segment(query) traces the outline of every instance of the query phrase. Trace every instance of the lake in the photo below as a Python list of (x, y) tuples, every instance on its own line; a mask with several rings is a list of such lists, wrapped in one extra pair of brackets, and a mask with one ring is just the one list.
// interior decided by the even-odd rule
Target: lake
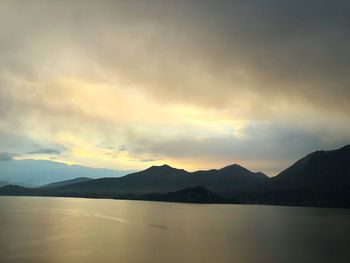
[(160, 202), (44, 197), (0, 197), (0, 262), (36, 262), (85, 263), (90, 262), (113, 263), (144, 262), (156, 263), (161, 262), (232, 262), (236, 263), (273, 262), (350, 262), (350, 210), (319, 208), (285, 207), (281, 206), (185, 204)]

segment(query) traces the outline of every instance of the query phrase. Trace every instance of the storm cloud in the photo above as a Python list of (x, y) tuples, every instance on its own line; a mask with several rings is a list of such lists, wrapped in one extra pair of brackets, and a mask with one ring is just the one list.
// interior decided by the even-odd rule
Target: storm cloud
[[(169, 162), (195, 169), (237, 160), (256, 169), (260, 167), (273, 171), (306, 153), (317, 149), (338, 147), (350, 141), (350, 51), (350, 21), (348, 17), (350, 6), (349, 1), (289, 1), (285, 0), (189, 1), (0, 1), (0, 143), (5, 147), (3, 151), (33, 152), (31, 144), (44, 145), (43, 149), (50, 149), (50, 145), (60, 145), (66, 148), (66, 161), (121, 168), (141, 168), (147, 163)], [(59, 151), (46, 151), (46, 155), (59, 156)], [(127, 151), (117, 151), (122, 145), (127, 145)]]

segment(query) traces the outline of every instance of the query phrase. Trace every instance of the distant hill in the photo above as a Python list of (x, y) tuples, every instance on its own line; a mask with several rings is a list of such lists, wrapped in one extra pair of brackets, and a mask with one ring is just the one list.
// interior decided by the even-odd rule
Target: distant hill
[(140, 199), (155, 201), (178, 202), (191, 203), (236, 203), (239, 201), (233, 200), (229, 200), (222, 197), (212, 192), (201, 186), (196, 186), (198, 187), (194, 187), (183, 189), (178, 191), (166, 193), (153, 193), (144, 195), (139, 197)]
[(0, 163), (0, 180), (9, 182), (12, 184), (16, 184), (31, 187), (36, 187), (55, 182), (72, 179), (80, 177), (98, 178), (105, 177), (117, 177), (125, 175), (133, 171), (124, 171), (100, 168), (94, 168), (76, 165), (69, 165), (62, 163), (44, 160), (2, 160)]
[(33, 191), (32, 188), (26, 188), (21, 186), (15, 185), (5, 185), (7, 186), (0, 187), (0, 195), (18, 196), (25, 195), (33, 195)]
[(201, 186), (218, 193), (238, 189), (242, 190), (262, 183), (269, 179), (267, 176), (261, 173), (254, 173), (236, 164), (218, 170), (200, 171), (191, 173), (184, 170), (171, 167), (167, 165), (157, 166), (153, 166), (143, 171), (134, 173), (118, 178), (103, 178), (80, 183), (73, 184), (61, 187), (57, 190), (75, 192), (73, 191), (84, 192), (127, 193), (141, 193), (164, 192), (168, 192), (196, 186)]
[(48, 184), (41, 187), (42, 188), (47, 188), (58, 187), (62, 186), (69, 185), (77, 183), (85, 182), (93, 179), (85, 177), (79, 177), (74, 179), (61, 181)]
[(9, 181), (0, 181), (0, 187), (11, 184)]

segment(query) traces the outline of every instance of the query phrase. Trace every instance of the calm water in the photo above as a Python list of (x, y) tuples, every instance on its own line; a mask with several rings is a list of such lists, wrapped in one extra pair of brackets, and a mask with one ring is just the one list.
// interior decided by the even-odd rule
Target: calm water
[(74, 262), (78, 263), (95, 262), (107, 263), (150, 262), (155, 263), (162, 262), (251, 262), (350, 262), (350, 210), (264, 206), (222, 205), (203, 205), (134, 201), (104, 200), (64, 198), (29, 197), (0, 197), (0, 263), (15, 262), (60, 262), (65, 263)]

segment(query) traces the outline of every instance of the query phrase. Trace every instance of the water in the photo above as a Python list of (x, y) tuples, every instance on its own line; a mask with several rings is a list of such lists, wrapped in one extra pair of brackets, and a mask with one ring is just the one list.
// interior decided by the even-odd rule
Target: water
[(36, 262), (85, 263), (94, 262), (109, 263), (148, 262), (152, 263), (165, 262), (246, 262), (250, 263), (259, 262), (350, 262), (350, 210), (243, 205), (204, 205), (135, 201), (83, 199), (73, 198), (23, 197), (0, 197), (0, 262)]

